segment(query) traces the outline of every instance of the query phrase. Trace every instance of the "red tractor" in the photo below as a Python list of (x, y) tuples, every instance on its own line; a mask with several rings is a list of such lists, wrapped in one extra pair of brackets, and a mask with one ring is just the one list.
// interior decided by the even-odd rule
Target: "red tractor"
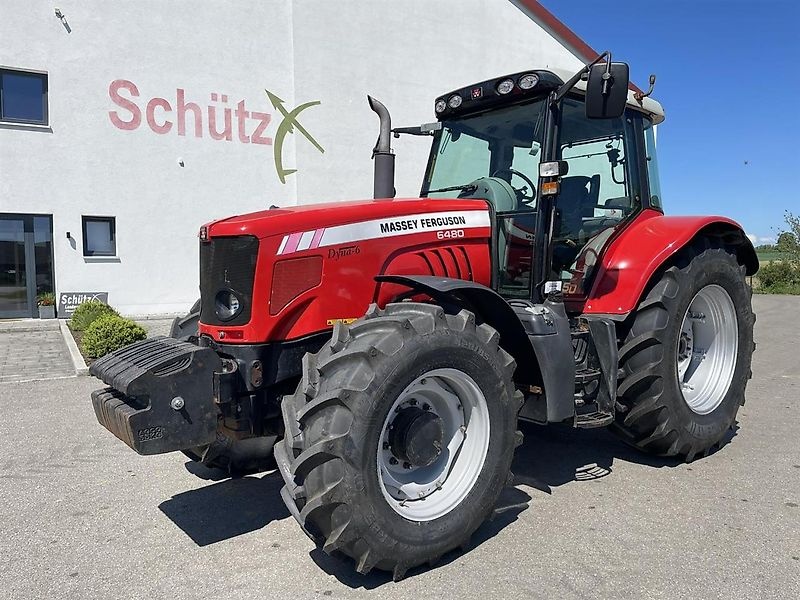
[[(629, 91), (627, 64), (612, 63), (607, 52), (572, 76), (543, 68), (480, 82), (436, 98), (434, 124), (393, 130), (384, 105), (369, 98), (382, 123), (375, 159), (375, 199), (267, 210), (213, 222), (200, 228), (200, 323), (178, 322), (175, 335), (136, 343), (94, 362), (90, 371), (110, 386), (91, 395), (99, 422), (142, 455), (181, 450), (196, 461), (237, 472), (277, 467), (286, 483), (281, 497), (304, 531), (328, 553), (337, 551), (354, 559), (358, 571), (389, 570), (395, 578), (464, 544), (490, 513), (503, 487), (511, 481), (510, 464), (522, 437), (517, 422), (566, 423), (578, 428), (607, 426), (641, 451), (691, 460), (719, 446), (734, 422), (750, 376), (754, 316), (746, 280), (759, 267), (753, 247), (738, 224), (724, 217), (669, 217), (661, 211), (654, 128), (664, 119), (661, 106), (643, 93)], [(419, 199), (394, 199), (392, 134), (431, 135), (432, 147)], [(182, 327), (192, 335), (177, 340)]]

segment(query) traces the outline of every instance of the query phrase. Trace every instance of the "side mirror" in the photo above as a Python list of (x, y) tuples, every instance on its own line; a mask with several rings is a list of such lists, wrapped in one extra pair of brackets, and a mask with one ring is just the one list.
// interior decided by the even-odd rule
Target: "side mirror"
[(619, 118), (624, 112), (627, 100), (629, 80), (629, 69), (628, 64), (620, 62), (613, 62), (608, 65), (604, 63), (595, 64), (590, 68), (586, 90), (585, 106), (587, 119), (600, 119)]

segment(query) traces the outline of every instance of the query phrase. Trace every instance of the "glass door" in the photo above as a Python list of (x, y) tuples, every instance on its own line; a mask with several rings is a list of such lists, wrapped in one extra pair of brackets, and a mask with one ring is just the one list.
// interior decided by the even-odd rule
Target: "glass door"
[(0, 318), (27, 317), (32, 316), (32, 300), (29, 293), (29, 281), (30, 277), (28, 266), (32, 267), (26, 242), (25, 221), (23, 217), (8, 217), (0, 216)]
[(46, 215), (0, 214), (0, 318), (15, 318), (34, 317), (38, 315), (36, 300), (38, 294), (54, 291), (52, 234), (52, 216)]

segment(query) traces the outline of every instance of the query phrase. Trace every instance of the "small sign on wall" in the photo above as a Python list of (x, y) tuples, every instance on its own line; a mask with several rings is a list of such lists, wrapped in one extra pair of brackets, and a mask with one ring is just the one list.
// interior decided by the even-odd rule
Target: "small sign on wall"
[(100, 302), (104, 304), (108, 304), (108, 292), (63, 292), (59, 293), (58, 312), (59, 318), (70, 318), (79, 304), (86, 302), (93, 301)]

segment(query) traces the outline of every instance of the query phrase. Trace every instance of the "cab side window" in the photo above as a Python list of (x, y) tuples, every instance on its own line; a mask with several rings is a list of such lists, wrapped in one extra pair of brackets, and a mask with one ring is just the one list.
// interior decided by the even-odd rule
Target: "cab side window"
[(611, 230), (638, 207), (640, 197), (637, 166), (637, 150), (633, 121), (638, 115), (626, 113), (622, 118), (594, 120), (585, 118), (583, 103), (568, 98), (564, 104), (560, 136), (561, 158), (569, 164), (568, 174), (562, 178), (559, 195), (556, 204), (556, 218), (553, 243), (553, 267), (555, 277), (564, 280), (571, 279), (575, 261), (590, 241), (609, 237)]

